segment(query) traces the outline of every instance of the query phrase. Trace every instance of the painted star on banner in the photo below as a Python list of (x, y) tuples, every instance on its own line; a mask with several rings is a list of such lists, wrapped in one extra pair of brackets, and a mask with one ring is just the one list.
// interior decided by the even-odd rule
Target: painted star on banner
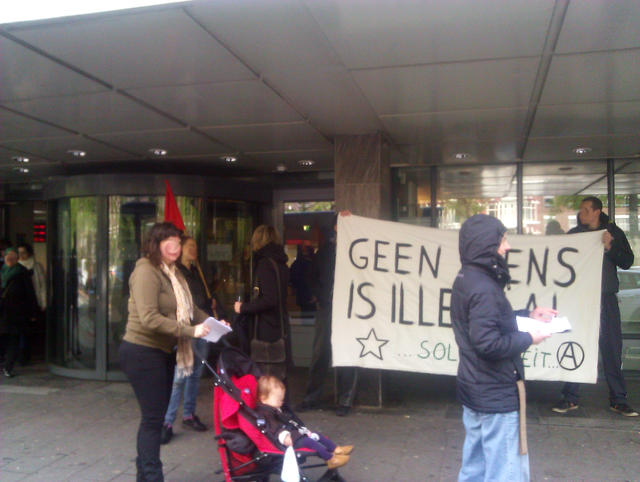
[(361, 359), (370, 353), (378, 359), (383, 360), (381, 350), (383, 346), (387, 344), (389, 340), (382, 339), (378, 339), (373, 328), (372, 327), (367, 337), (357, 337), (356, 339), (362, 346), (360, 357)]

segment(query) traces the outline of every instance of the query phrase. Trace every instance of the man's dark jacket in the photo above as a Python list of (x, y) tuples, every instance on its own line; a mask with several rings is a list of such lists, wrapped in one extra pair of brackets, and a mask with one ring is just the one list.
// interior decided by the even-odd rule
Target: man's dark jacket
[(312, 286), (313, 292), (317, 299), (321, 307), (330, 308), (332, 304), (336, 255), (336, 232), (332, 229), (325, 232), (326, 241), (319, 249), (314, 258), (312, 270), (312, 276), (313, 282)]
[[(533, 343), (530, 333), (518, 331), (514, 312), (503, 291), (510, 278), (505, 259), (496, 252), (506, 230), (500, 221), (487, 215), (475, 215), (468, 219), (461, 228), (459, 238), (459, 248), (462, 267), (457, 276), (453, 286), (451, 300), (451, 317), (456, 341), (459, 348), (459, 361), (457, 377), (457, 397), (462, 404), (476, 411), (487, 413), (504, 413), (519, 410), (516, 380), (524, 378), (524, 369), (521, 354)], [(528, 316), (529, 312), (524, 310), (517, 315)]]
[(258, 327), (258, 336), (260, 340), (272, 342), (281, 338), (280, 317), (278, 302), (278, 286), (275, 268), (270, 259), (275, 261), (279, 273), (281, 298), (280, 302), (284, 320), (285, 335), (289, 333), (289, 325), (286, 307), (287, 290), (289, 279), (289, 270), (286, 264), (288, 258), (282, 246), (274, 243), (270, 243), (254, 253), (254, 278), (253, 299), (241, 305), (241, 314), (257, 315)]
[(17, 272), (6, 285), (4, 289), (0, 289), (0, 334), (22, 334), (26, 331), (29, 319), (35, 314), (36, 299), (30, 272), (21, 265), (18, 264)]
[[(623, 269), (627, 269), (633, 264), (634, 258), (634, 254), (623, 231), (614, 223), (609, 218), (605, 213), (600, 213), (600, 224), (597, 229), (605, 229), (612, 235), (613, 239), (610, 250), (606, 251), (603, 259), (602, 278), (602, 295), (616, 294), (619, 289), (619, 283), (617, 275), (617, 266)], [(578, 225), (567, 232), (569, 234), (592, 231), (588, 226), (581, 223), (578, 216)]]

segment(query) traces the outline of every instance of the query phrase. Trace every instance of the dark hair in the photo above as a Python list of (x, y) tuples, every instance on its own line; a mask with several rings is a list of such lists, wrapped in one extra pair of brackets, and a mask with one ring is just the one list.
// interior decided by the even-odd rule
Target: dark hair
[(26, 242), (23, 242), (19, 244), (18, 243), (17, 248), (24, 248), (30, 256), (33, 256), (34, 253), (33, 248), (30, 244)]
[(603, 207), (602, 201), (598, 198), (594, 196), (590, 196), (585, 198), (582, 200), (582, 203), (589, 201), (593, 210), (598, 210), (602, 211)]
[(172, 223), (168, 222), (163, 222), (161, 223), (155, 223), (149, 230), (144, 246), (144, 254), (151, 262), (155, 266), (160, 266), (162, 259), (160, 249), (160, 243), (165, 240), (174, 236), (181, 237), (183, 232)]

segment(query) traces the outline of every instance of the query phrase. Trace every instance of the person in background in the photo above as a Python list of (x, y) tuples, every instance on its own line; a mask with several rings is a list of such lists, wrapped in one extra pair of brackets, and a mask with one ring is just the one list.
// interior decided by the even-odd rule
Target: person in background
[[(155, 223), (149, 231), (144, 248), (144, 256), (138, 260), (129, 280), (130, 293), (126, 331), (119, 349), (120, 366), (131, 383), (140, 407), (141, 419), (137, 436), (137, 481), (164, 481), (160, 453), (161, 429), (170, 398), (175, 366), (181, 376), (187, 376), (192, 372), (194, 360), (191, 338), (200, 338), (208, 334), (209, 328), (202, 323), (209, 315), (194, 305), (188, 285), (176, 263), (181, 255), (181, 231), (170, 222)], [(178, 349), (176, 354), (173, 349), (177, 342)]]
[[(530, 345), (539, 343), (550, 335), (538, 332), (519, 332), (515, 314), (503, 290), (510, 279), (509, 270), (505, 257), (510, 247), (505, 235), (506, 229), (498, 219), (482, 214), (472, 216), (463, 223), (459, 235), (460, 269), (453, 284), (451, 298), (451, 319), (456, 342), (459, 348), (459, 361), (457, 375), (457, 397), (463, 406), (463, 420), (465, 435), (459, 481), (497, 481), (512, 482), (529, 480), (529, 461), (525, 441), (519, 438), (519, 429), (525, 415), (519, 410), (524, 397), (524, 368), (521, 355)], [(517, 315), (530, 317), (543, 321), (550, 321), (556, 310), (538, 307), (532, 311), (522, 310)]]
[[(253, 251), (254, 275), (253, 299), (247, 302), (235, 301), (234, 310), (237, 314), (255, 315), (257, 326), (257, 338), (262, 341), (274, 342), (281, 338), (282, 332), (280, 314), (284, 323), (286, 366), (285, 371), (293, 365), (291, 350), (289, 319), (286, 307), (286, 298), (289, 274), (289, 270), (286, 263), (288, 259), (281, 243), (280, 235), (273, 226), (261, 225), (255, 229), (251, 239), (251, 247)], [(279, 291), (282, 299), (277, 299)], [(279, 290), (277, 281), (278, 277), (280, 281)], [(286, 382), (286, 375), (281, 377)]]
[[(47, 303), (47, 287), (45, 271), (41, 263), (35, 260), (33, 248), (29, 243), (24, 242), (19, 244), (17, 248), (19, 260), (19, 263), (29, 271), (34, 289), (36, 305), (33, 310), (33, 329), (44, 331), (44, 320)], [(20, 344), (20, 351), (19, 362), (23, 364), (29, 361), (31, 357), (31, 342), (29, 335), (26, 333), (21, 335)]]
[[(175, 370), (172, 391), (168, 408), (164, 418), (161, 436), (161, 444), (168, 444), (173, 434), (173, 425), (175, 421), (180, 400), (184, 394), (182, 426), (198, 431), (206, 431), (207, 427), (201, 421), (195, 412), (200, 379), (203, 368), (202, 359), (206, 360), (209, 352), (209, 344), (206, 340), (196, 338), (191, 341), (194, 355), (194, 367), (192, 373), (188, 376), (179, 376), (177, 369)], [(216, 302), (212, 297), (198, 261), (197, 243), (193, 238), (187, 236), (182, 239), (182, 253), (181, 258), (177, 265), (187, 282), (194, 304), (209, 315), (213, 315), (219, 319), (214, 313)]]
[[(318, 302), (319, 309), (316, 316), (315, 330), (312, 359), (309, 371), (309, 379), (306, 393), (302, 402), (295, 408), (301, 412), (318, 408), (323, 386), (330, 367), (332, 354), (331, 341), (332, 307), (336, 254), (337, 215), (332, 227), (324, 232), (326, 239), (314, 257), (313, 272), (313, 290)], [(337, 367), (336, 371), (337, 379), (337, 394), (338, 404), (336, 408), (336, 416), (347, 416), (351, 410), (356, 396), (358, 381), (358, 367)], [(350, 210), (340, 211), (341, 216), (351, 216)]]
[[(599, 342), (603, 370), (609, 389), (609, 402), (611, 411), (627, 417), (637, 417), (639, 413), (628, 405), (626, 385), (622, 369), (622, 340), (620, 311), (616, 294), (619, 288), (619, 281), (617, 275), (617, 267), (627, 269), (633, 264), (634, 254), (623, 231), (602, 212), (602, 202), (596, 197), (587, 197), (581, 202), (578, 217), (578, 225), (570, 230), (568, 234), (599, 230), (604, 230), (602, 240), (605, 253), (603, 259), (601, 293), (589, 294), (593, 296), (601, 295), (600, 331)], [(563, 400), (551, 408), (555, 413), (565, 414), (579, 407), (579, 384), (567, 382), (562, 389)]]
[(5, 248), (5, 254), (4, 263), (0, 271), (0, 346), (5, 359), (3, 373), (4, 377), (14, 377), (13, 368), (19, 353), (20, 336), (24, 334), (27, 325), (33, 314), (33, 309), (36, 304), (34, 291), (29, 272), (23, 266), (19, 264), (17, 251), (13, 248)]
[(560, 224), (557, 220), (553, 219), (548, 222), (545, 229), (545, 235), (552, 235), (565, 234), (565, 233)]
[(4, 264), (4, 254), (6, 249), (11, 246), (11, 244), (9, 240), (5, 239), (0, 239), (0, 269)]
[(33, 248), (30, 244), (24, 242), (18, 245), (17, 250), (20, 264), (26, 268), (31, 274), (31, 276), (38, 307), (40, 311), (45, 311), (47, 305), (46, 282), (45, 272), (42, 264), (35, 260)]
[(312, 245), (298, 245), (297, 250), (297, 255), (295, 260), (292, 264), (290, 270), (290, 282), (295, 291), (296, 297), (296, 303), (302, 312), (312, 312), (316, 310), (316, 301), (311, 289), (312, 277), (312, 269), (314, 254)]

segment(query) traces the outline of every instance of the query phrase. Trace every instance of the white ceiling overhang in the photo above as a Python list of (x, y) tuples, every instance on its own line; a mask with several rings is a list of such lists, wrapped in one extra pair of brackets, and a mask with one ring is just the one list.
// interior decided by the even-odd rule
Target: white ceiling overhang
[[(31, 157), (29, 177), (35, 179), (63, 172), (69, 164), (92, 173), (112, 162), (122, 165), (152, 161), (151, 147), (163, 147), (170, 162), (225, 169), (224, 155), (238, 156), (234, 172), (272, 173), (280, 163), (290, 171), (303, 170), (296, 161), (314, 159), (312, 170), (333, 171), (333, 137), (382, 131), (393, 146), (394, 164), (455, 164), (457, 153), (466, 152), (469, 164), (577, 160), (573, 149), (580, 144), (592, 149), (583, 159), (636, 158), (640, 150), (640, 3), (636, 0), (599, 1), (531, 0), (222, 0), (184, 2), (174, 5), (50, 20), (0, 25), (0, 183), (24, 180), (11, 158), (20, 155)], [(87, 151), (81, 162), (68, 153), (75, 148)]]

